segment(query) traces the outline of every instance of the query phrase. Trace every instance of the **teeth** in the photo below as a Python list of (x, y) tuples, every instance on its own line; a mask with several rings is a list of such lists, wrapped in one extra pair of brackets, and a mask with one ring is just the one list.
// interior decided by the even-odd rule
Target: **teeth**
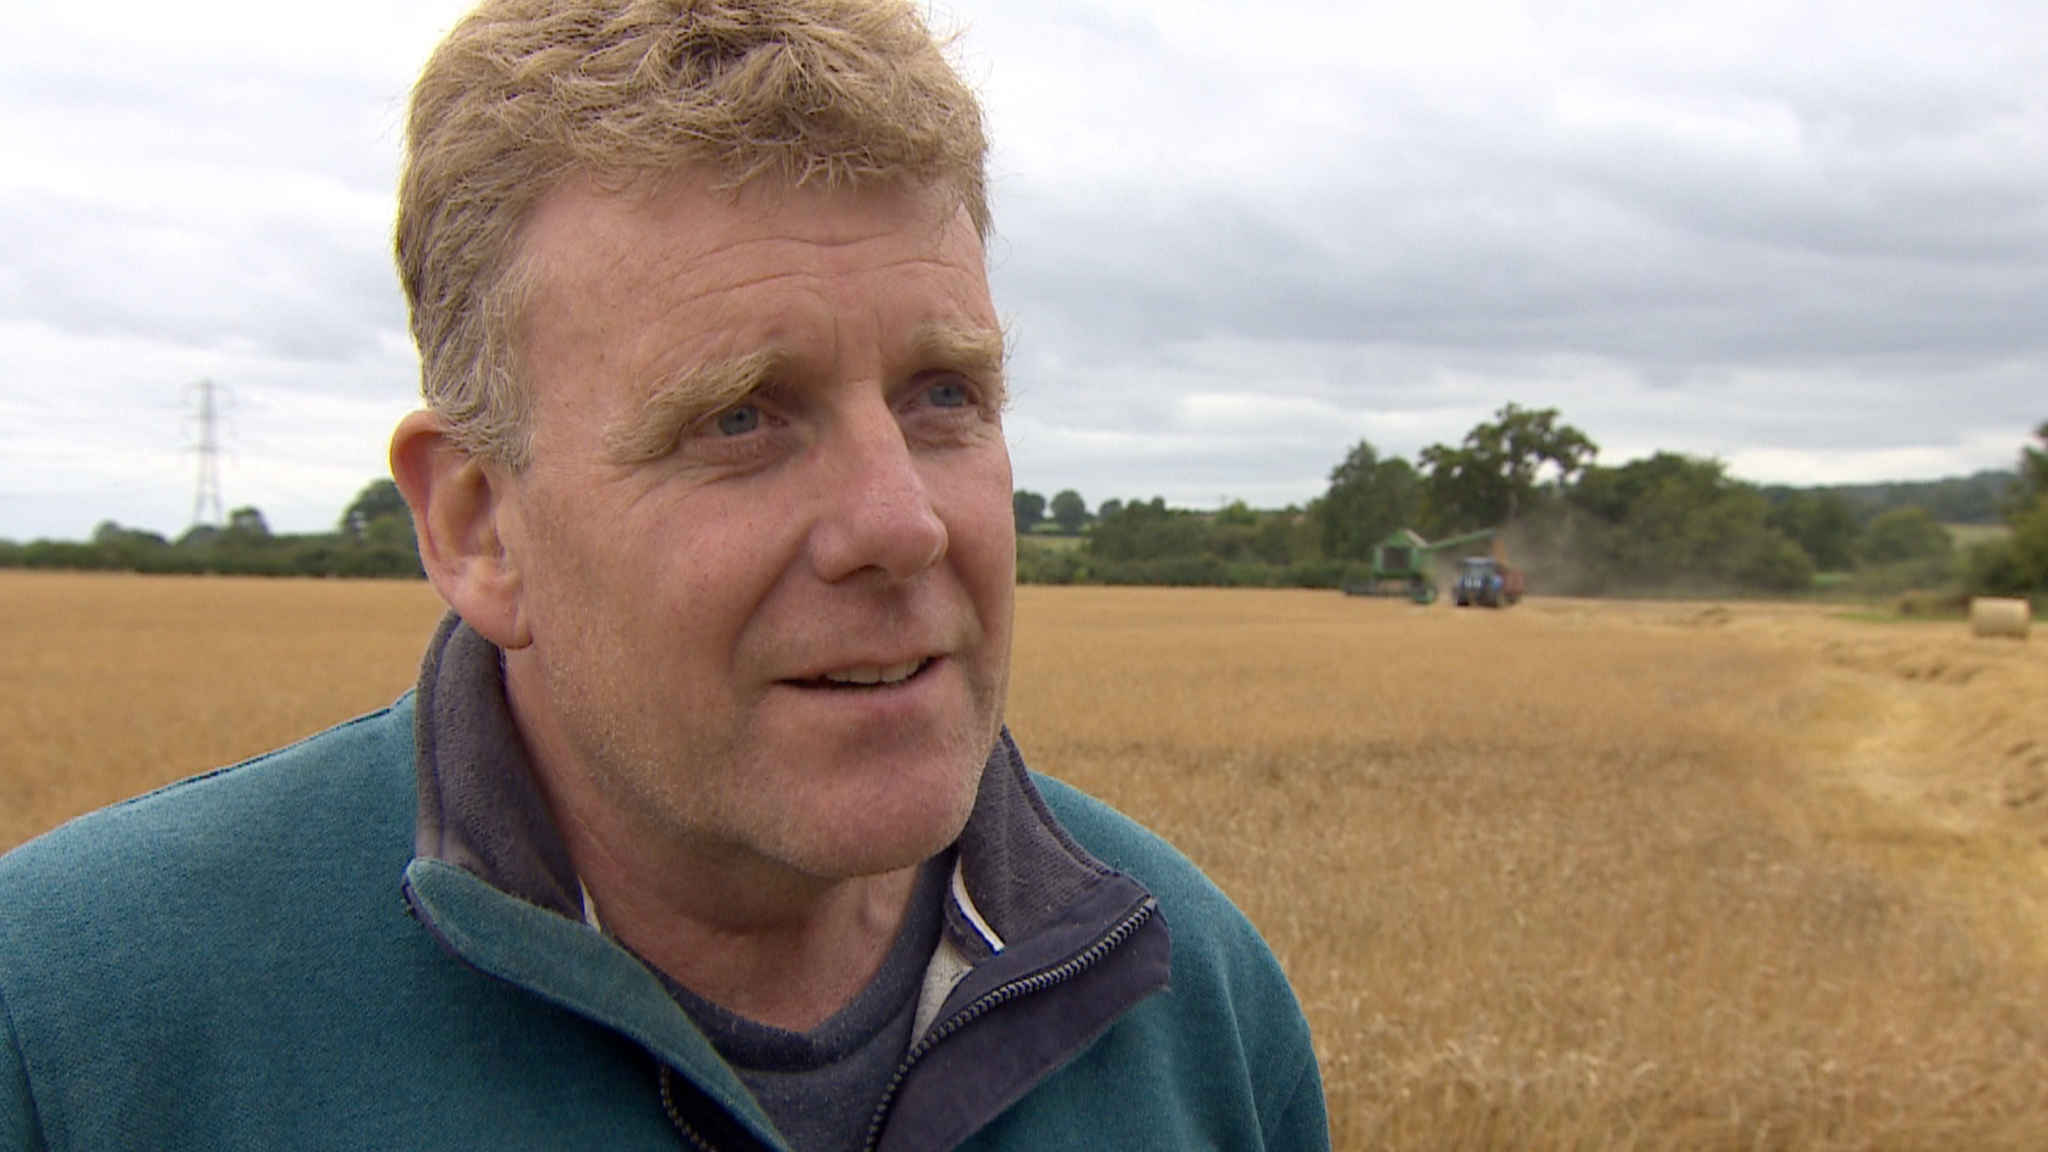
[(882, 684), (894, 684), (907, 679), (922, 667), (924, 661), (919, 659), (888, 666), (856, 668), (826, 673), (824, 679), (832, 683), (863, 686)]

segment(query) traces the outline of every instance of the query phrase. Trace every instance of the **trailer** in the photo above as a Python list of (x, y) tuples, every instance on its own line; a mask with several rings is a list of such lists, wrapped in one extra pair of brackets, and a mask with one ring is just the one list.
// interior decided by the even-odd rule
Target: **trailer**
[(1460, 573), (1453, 587), (1453, 604), (1458, 607), (1475, 606), (1501, 608), (1513, 605), (1522, 598), (1525, 582), (1519, 570), (1492, 556), (1467, 556), (1461, 562)]

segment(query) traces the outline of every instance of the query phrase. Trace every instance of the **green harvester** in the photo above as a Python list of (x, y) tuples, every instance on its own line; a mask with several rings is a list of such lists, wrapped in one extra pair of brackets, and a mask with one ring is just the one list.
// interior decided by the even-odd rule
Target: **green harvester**
[(1362, 582), (1347, 582), (1342, 589), (1346, 595), (1383, 596), (1404, 596), (1418, 605), (1432, 604), (1438, 595), (1437, 574), (1440, 557), (1447, 552), (1457, 556), (1464, 550), (1483, 544), (1491, 547), (1500, 530), (1490, 529), (1461, 535), (1431, 543), (1412, 530), (1404, 528), (1393, 533), (1374, 546), (1370, 580)]

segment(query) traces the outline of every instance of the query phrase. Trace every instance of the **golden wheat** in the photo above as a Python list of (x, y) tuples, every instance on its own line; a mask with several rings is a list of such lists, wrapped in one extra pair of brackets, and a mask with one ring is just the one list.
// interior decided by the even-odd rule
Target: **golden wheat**
[[(1873, 718), (1896, 685), (1942, 686), (1914, 664), (1925, 638), (1881, 635), (1871, 684), (1855, 678), (1843, 652), (1872, 630), (1790, 613), (1558, 604), (1505, 613), (1429, 610), (1308, 593), (1045, 591), (1024, 598), (1011, 718), (1030, 756), (1159, 827), (1215, 875), (1269, 935), (1305, 999), (1323, 1058), (1338, 1146), (1349, 1148), (2036, 1148), (2048, 1146), (2048, 994), (2039, 977), (2040, 845), (2003, 827), (1947, 833), (1956, 851), (1899, 868), (1886, 845), (1939, 834), (1846, 776)], [(2014, 694), (1998, 714), (2018, 725), (2041, 723), (2009, 707), (2048, 688), (2041, 661), (2012, 646), (1928, 663)], [(1985, 918), (1959, 896), (1989, 883), (1991, 906), (2032, 918), (2020, 926)]]
[[(1009, 720), (1032, 762), (1107, 798), (1167, 834), (1216, 877), (1267, 934), (1299, 989), (1315, 1030), (1341, 1149), (2048, 1148), (2048, 849), (2048, 650), (2007, 641), (1971, 641), (1959, 626), (1881, 626), (1826, 619), (1812, 609), (1535, 602), (1506, 613), (1430, 609), (1316, 593), (1023, 588)], [(91, 806), (270, 746), (388, 700), (404, 689), (440, 605), (423, 585), (0, 575), (0, 846)]]
[(218, 765), (246, 758), (390, 701), (411, 685), (423, 645), (443, 607), (424, 582), (293, 581), (0, 571), (0, 848), (84, 811)]

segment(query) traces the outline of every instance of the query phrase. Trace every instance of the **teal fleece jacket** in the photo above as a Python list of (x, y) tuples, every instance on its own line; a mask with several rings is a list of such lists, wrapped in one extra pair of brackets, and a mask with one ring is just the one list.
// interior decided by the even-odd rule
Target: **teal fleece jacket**
[[(587, 926), (508, 894), (442, 860), (416, 857), (415, 696), (256, 760), (211, 773), (87, 816), (0, 857), (0, 1149), (671, 1149), (680, 1145), (661, 1068), (722, 1111), (734, 1140), (781, 1147), (771, 1125), (653, 975), (629, 953)], [(1099, 803), (1041, 777), (1036, 787), (1061, 827), (1100, 861), (1144, 884), (1173, 928), (1170, 987), (1136, 1002), (1076, 1054), (975, 1130), (930, 1145), (980, 1149), (1326, 1149), (1321, 1085), (1302, 1015), (1271, 955), (1239, 912), (1175, 850)]]

